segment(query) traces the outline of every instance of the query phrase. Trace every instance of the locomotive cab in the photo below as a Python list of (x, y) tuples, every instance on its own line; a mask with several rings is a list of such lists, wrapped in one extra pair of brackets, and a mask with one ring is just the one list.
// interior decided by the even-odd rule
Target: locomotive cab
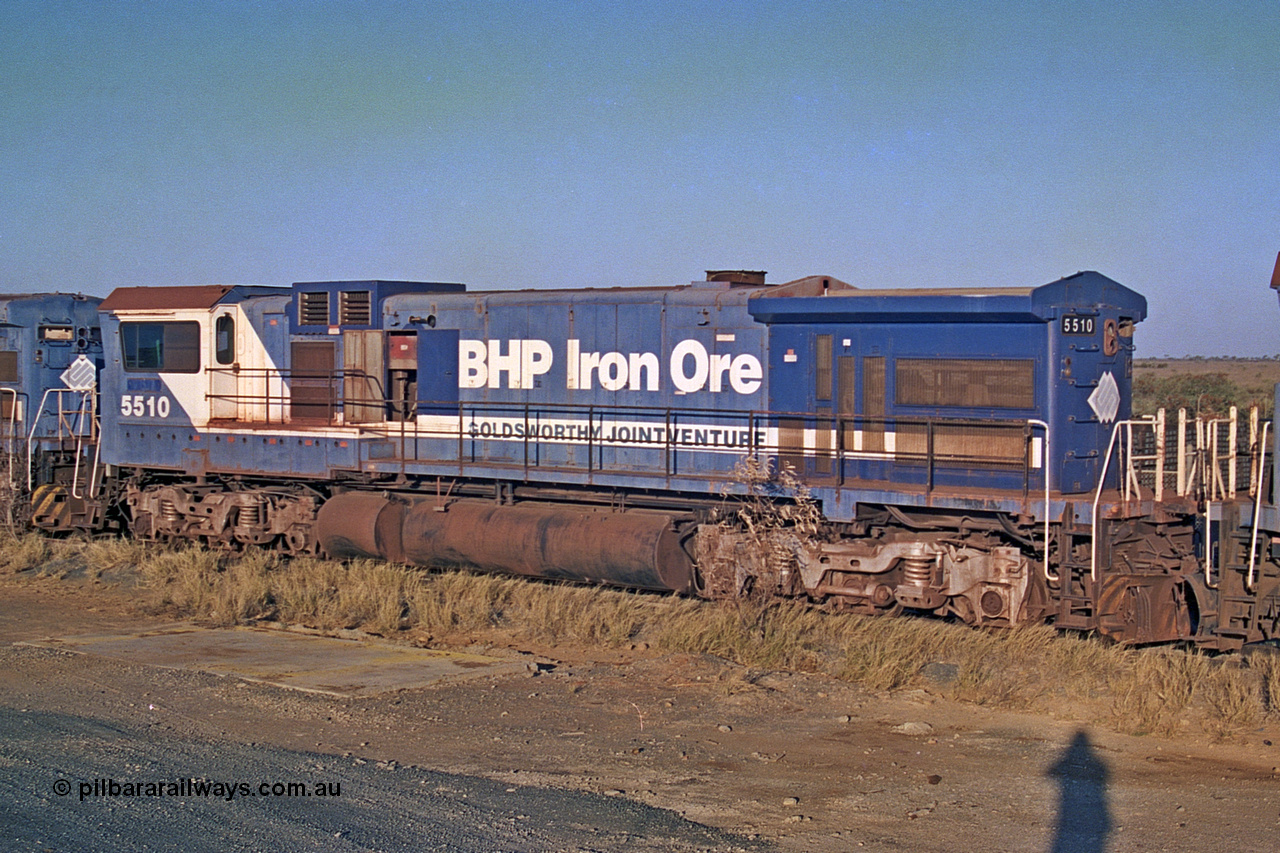
[(184, 287), (133, 287), (116, 289), (100, 306), (108, 345), (107, 359), (114, 368), (104, 381), (104, 421), (130, 438), (147, 435), (149, 427), (204, 426), (219, 420), (266, 420), (272, 395), (262, 387), (255, 387), (255, 380), (276, 367), (272, 330), (278, 327), (288, 292), (280, 288), (232, 285)]

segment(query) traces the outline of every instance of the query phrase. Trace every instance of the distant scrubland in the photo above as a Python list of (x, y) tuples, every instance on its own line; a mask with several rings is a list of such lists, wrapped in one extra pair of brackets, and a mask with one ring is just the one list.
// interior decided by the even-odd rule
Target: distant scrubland
[(1264, 417), (1271, 417), (1274, 398), (1274, 385), (1280, 382), (1280, 359), (1219, 359), (1185, 358), (1181, 359), (1135, 359), (1134, 364), (1134, 414), (1139, 415), (1153, 414), (1161, 406), (1172, 413), (1179, 408), (1186, 408), (1190, 414), (1223, 415), (1233, 404), (1244, 411), (1253, 405), (1259, 405)]

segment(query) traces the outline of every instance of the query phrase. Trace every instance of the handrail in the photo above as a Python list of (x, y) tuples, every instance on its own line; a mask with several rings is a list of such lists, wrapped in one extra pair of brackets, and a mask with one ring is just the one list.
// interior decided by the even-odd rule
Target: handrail
[[(81, 494), (79, 490), (81, 458), (83, 454), (84, 436), (78, 430), (75, 435), (76, 439), (75, 460), (71, 490), (72, 497), (79, 499), (92, 495), (98, 460), (100, 456), (101, 443), (94, 440), (94, 460), (88, 473), (86, 494)], [(86, 414), (86, 408), (90, 427), (90, 439), (95, 439), (97, 426), (95, 394), (82, 392), (82, 397), (80, 413), (82, 424)]]
[(1257, 474), (1257, 486), (1255, 492), (1255, 504), (1253, 512), (1249, 567), (1246, 583), (1246, 590), (1253, 593), (1255, 589), (1257, 563), (1256, 552), (1260, 521), (1260, 515), (1263, 490), (1262, 486), (1265, 468), (1267, 433), (1272, 421), (1265, 421), (1262, 425)]
[(14, 479), (14, 444), (18, 436), (18, 421), (19, 399), (26, 396), (25, 392), (12, 388), (0, 388), (0, 402), (7, 395), (11, 396), (8, 428), (4, 433), (4, 448), (7, 477), (7, 486), (15, 489), (17, 485)]
[[(731, 439), (709, 439), (715, 449), (755, 454), (795, 452), (814, 459), (827, 454), (838, 466), (835, 483), (851, 475), (845, 463), (880, 460), (900, 471), (923, 466), (921, 485), (929, 494), (937, 489), (940, 473), (950, 479), (953, 471), (964, 467), (1022, 472), (1024, 500), (1035, 465), (1030, 453), (1031, 431), (1044, 431), (1045, 443), (1041, 460), (1046, 516), (1051, 510), (1051, 445), (1047, 421), (1036, 419), (1009, 420), (973, 417), (875, 416), (699, 407), (674, 409), (667, 405), (602, 405), (595, 403), (465, 400), (380, 400), (362, 399), (342, 401), (367, 405), (407, 403), (399, 418), (390, 413), (385, 420), (350, 425), (363, 431), (400, 439), (401, 464), (410, 448), (417, 459), (422, 440), (455, 439), (459, 463), (479, 461), (479, 442), (514, 441), (513, 453), (498, 452), (492, 461), (511, 455), (510, 462), (527, 469), (542, 464), (536, 446), (551, 438), (540, 430), (556, 420), (573, 421), (573, 440), (585, 443), (587, 471), (595, 472), (602, 461), (599, 454), (607, 447), (652, 449), (664, 455), (667, 478), (687, 471), (679, 454), (704, 448), (704, 444), (683, 433), (683, 425), (741, 433), (740, 444)], [(294, 372), (275, 368), (218, 369), (252, 379), (251, 387), (239, 386), (239, 394), (207, 394), (218, 399), (246, 401), (253, 405), (243, 423), (274, 423), (276, 412), (289, 405), (291, 395), (283, 385)], [(806, 433), (831, 429), (833, 441), (806, 441), (791, 447), (790, 436), (770, 435), (787, 419), (798, 421)], [(979, 439), (986, 430), (999, 430), (999, 437), (1017, 432), (1023, 449), (1016, 455), (1008, 445), (955, 438), (971, 427)], [(340, 404), (336, 385), (346, 373), (371, 379), (363, 372), (336, 370), (303, 378), (330, 384), (330, 411)], [(885, 447), (853, 445), (850, 431), (899, 435)], [(615, 420), (624, 426), (653, 427), (652, 440), (623, 429), (616, 436), (595, 431)], [(1053, 527), (1046, 523), (1046, 548)], [(1056, 575), (1050, 566), (1047, 577)]]
[(1045, 578), (1050, 581), (1056, 582), (1060, 580), (1060, 576), (1050, 570), (1049, 552), (1050, 534), (1050, 460), (1052, 459), (1050, 451), (1050, 426), (1046, 421), (1035, 419), (1028, 419), (1027, 423), (1034, 427), (1040, 427), (1044, 429), (1045, 435), (1042, 467), (1044, 474), (1044, 525), (1045, 529), (1044, 550), (1044, 565), (1043, 570)]
[[(34, 486), (33, 458), (37, 432), (45, 412), (45, 406), (51, 395), (57, 395), (58, 409), (55, 414), (57, 429), (54, 437), (61, 439), (68, 436), (76, 438), (76, 466), (73, 476), (72, 492), (75, 497), (82, 497), (76, 491), (79, 473), (79, 458), (85, 439), (97, 440), (95, 394), (91, 391), (66, 388), (47, 388), (42, 396), (40, 404), (31, 419), (31, 426), (27, 438), (27, 489), (32, 490)], [(68, 421), (69, 412), (61, 406), (65, 394), (80, 394), (80, 403), (74, 414), (74, 423)]]
[(34, 447), (35, 433), (38, 428), (44, 408), (50, 394), (61, 391), (62, 389), (49, 388), (45, 390), (40, 403), (33, 418), (30, 432), (27, 439), (27, 491), (32, 491), (34, 487), (33, 481), (34, 475), (32, 468), (32, 459)]
[[(823, 416), (830, 420), (853, 420), (883, 425), (895, 423), (923, 424), (932, 419), (937, 423), (949, 425), (998, 426), (1014, 426), (1024, 421), (956, 417), (952, 418), (940, 418), (892, 416), (869, 417), (864, 415)], [(209, 372), (272, 379), (341, 379), (348, 373), (377, 382), (376, 378), (363, 371), (350, 371), (342, 370), (305, 372), (301, 377), (292, 375), (295, 371), (277, 368), (259, 368), (241, 367), (238, 371), (228, 368), (209, 368)], [(589, 407), (597, 411), (611, 411), (661, 414), (671, 407), (662, 405), (617, 405), (603, 406), (598, 404), (555, 402), (548, 401), (533, 404), (536, 408), (549, 411), (567, 411), (584, 410)], [(709, 415), (746, 417), (754, 412), (774, 417), (816, 418), (812, 412), (780, 410), (758, 410), (699, 407), (682, 407), (678, 410), (684, 415)], [(523, 408), (525, 401), (484, 401), (419, 399), (411, 402), (415, 408), (422, 406), (448, 406), (455, 409), (460, 406), (477, 409)], [(282, 390), (278, 395), (238, 394), (205, 394), (207, 398), (253, 402), (289, 402), (290, 394)], [(384, 398), (360, 398), (353, 401), (367, 404), (374, 402), (392, 403), (401, 401)]]
[[(742, 450), (786, 451), (803, 449), (779, 443), (761, 443), (758, 434), (763, 428), (775, 428), (764, 421), (800, 419), (797, 413), (777, 412), (678, 409), (660, 407), (542, 404), (519, 402), (449, 402), (438, 404), (419, 400), (417, 405), (448, 405), (456, 408), (449, 414), (460, 422), (434, 427), (394, 421), (358, 425), (365, 430), (403, 429), (430, 437), (483, 441), (511, 440), (523, 445), (551, 435), (537, 433), (540, 422), (572, 417), (583, 421), (578, 432), (566, 433), (566, 437), (578, 437), (591, 448), (593, 469), (595, 452), (602, 445), (649, 445), (668, 454), (701, 448), (701, 443), (688, 440), (680, 434), (681, 423), (691, 423), (714, 430), (734, 429), (744, 432)], [(827, 451), (833, 459), (843, 462), (865, 458), (896, 458), (898, 462), (931, 466), (935, 471), (953, 465), (988, 465), (997, 469), (1015, 464), (1027, 470), (1029, 461), (973, 452), (940, 452), (936, 441), (932, 458), (928, 453), (902, 449), (900, 441), (898, 451), (856, 451), (839, 442)], [(1023, 430), (1028, 426), (1045, 430), (1045, 422), (1035, 419), (1016, 421), (914, 419), (901, 417), (890, 419), (898, 427), (951, 426)], [(658, 432), (653, 439), (623, 435), (602, 437), (598, 430), (599, 424), (610, 422), (610, 416), (620, 419), (636, 418), (640, 426), (649, 426)], [(507, 433), (491, 433), (468, 428), (487, 417), (510, 421), (521, 430)], [(845, 418), (832, 419), (842, 429), (858, 418)], [(1047, 468), (1050, 450), (1046, 449), (1039, 467)], [(804, 453), (824, 452), (805, 445)], [(709, 421), (705, 426), (697, 422), (700, 417)]]
[(1116, 421), (1103, 462), (1103, 466), (1099, 476), (1091, 511), (1090, 570), (1090, 577), (1095, 584), (1098, 580), (1097, 552), (1098, 540), (1097, 530), (1098, 526), (1098, 510), (1101, 499), (1101, 495), (1104, 489), (1111, 459), (1121, 427), (1127, 428), (1131, 439), (1133, 425), (1152, 425), (1155, 421), (1148, 419), (1127, 419)]

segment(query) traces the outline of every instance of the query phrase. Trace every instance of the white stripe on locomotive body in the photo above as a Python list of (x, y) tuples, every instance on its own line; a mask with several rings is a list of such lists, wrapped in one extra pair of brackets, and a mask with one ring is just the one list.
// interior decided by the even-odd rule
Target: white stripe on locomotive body
[[(211, 419), (222, 416), (249, 422), (283, 421), (287, 410), (288, 384), (280, 378), (280, 368), (265, 344), (260, 331), (245, 312), (241, 303), (218, 304), (212, 309), (178, 309), (159, 312), (119, 310), (114, 313), (119, 323), (148, 322), (159, 323), (196, 322), (200, 330), (200, 367), (196, 373), (157, 371), (121, 371), (124, 395), (130, 398), (158, 393), (172, 395), (175, 406), (166, 407), (164, 417), (185, 413), (193, 428), (207, 427)], [(216, 317), (231, 315), (235, 324), (235, 362), (241, 370), (232, 375), (231, 365), (223, 366), (217, 363)], [(133, 414), (121, 413), (121, 422), (155, 423), (156, 408), (134, 408)], [(218, 396), (234, 401), (234, 412), (215, 414), (213, 410)], [(123, 400), (105, 401), (101, 404), (119, 409)], [(158, 378), (161, 390), (153, 392), (151, 384)]]
[[(287, 384), (280, 378), (280, 369), (262, 337), (262, 332), (248, 317), (241, 303), (234, 306), (236, 329), (236, 362), (243, 370), (236, 377), (237, 419), (244, 421), (283, 421), (289, 394)], [(216, 347), (216, 342), (210, 334), (210, 349)], [(273, 375), (277, 387), (271, 388)]]
[[(649, 421), (560, 418), (541, 418), (528, 421), (521, 417), (490, 417), (434, 415), (418, 415), (415, 424), (388, 422), (384, 425), (365, 424), (358, 427), (333, 427), (262, 429), (225, 428), (200, 430), (202, 436), (226, 435), (313, 439), (356, 440), (363, 438), (457, 441), (502, 442), (650, 449), (670, 449), (680, 452), (705, 452), (746, 456), (753, 453), (788, 454), (810, 458), (833, 458), (892, 461), (898, 458), (895, 431), (875, 431), (876, 438), (883, 439), (884, 451), (863, 451), (864, 431), (852, 430), (853, 446), (837, 451), (838, 432), (825, 430), (828, 449), (818, 450), (819, 430), (804, 429), (802, 448), (784, 448), (779, 445), (779, 429), (775, 426), (740, 427), (702, 422), (667, 424)], [(1044, 442), (1041, 436), (1031, 436), (1030, 468), (1037, 470), (1044, 466)]]

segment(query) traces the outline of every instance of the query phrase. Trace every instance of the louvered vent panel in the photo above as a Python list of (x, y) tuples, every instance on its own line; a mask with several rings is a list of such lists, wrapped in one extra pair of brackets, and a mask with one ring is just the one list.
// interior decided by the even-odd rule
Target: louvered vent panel
[(339, 295), (339, 325), (371, 325), (371, 291), (342, 291)]
[(329, 294), (326, 290), (319, 292), (303, 292), (299, 294), (299, 303), (298, 322), (302, 325), (329, 325)]

